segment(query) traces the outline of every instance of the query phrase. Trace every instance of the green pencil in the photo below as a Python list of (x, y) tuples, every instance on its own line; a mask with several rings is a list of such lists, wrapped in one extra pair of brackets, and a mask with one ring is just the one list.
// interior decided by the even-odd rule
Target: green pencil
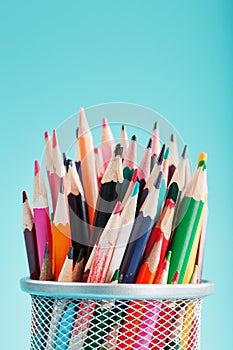
[(185, 273), (190, 255), (193, 243), (195, 239), (196, 234), (198, 225), (203, 209), (206, 190), (206, 166), (203, 162), (196, 170), (193, 177), (192, 181), (182, 201), (179, 209), (177, 223), (177, 227), (175, 228), (171, 243), (170, 250), (172, 250), (172, 255), (171, 262), (169, 270), (168, 283), (172, 283), (171, 282), (176, 272), (179, 271), (179, 278), (178, 283), (182, 283), (184, 278)]

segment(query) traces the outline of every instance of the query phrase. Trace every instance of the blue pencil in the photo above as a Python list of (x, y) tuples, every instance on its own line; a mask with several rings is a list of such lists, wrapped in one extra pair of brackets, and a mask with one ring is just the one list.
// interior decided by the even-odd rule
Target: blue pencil
[(60, 321), (60, 324), (57, 336), (56, 346), (56, 350), (61, 350), (61, 349), (65, 350), (68, 349), (69, 343), (71, 337), (76, 314), (75, 304), (71, 301), (67, 306), (67, 307)]

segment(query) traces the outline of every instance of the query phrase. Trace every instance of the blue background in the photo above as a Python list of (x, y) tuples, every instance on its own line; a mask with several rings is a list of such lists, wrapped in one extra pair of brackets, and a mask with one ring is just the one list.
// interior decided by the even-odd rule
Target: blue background
[(231, 345), (229, 334), (232, 330), (232, 246), (233, 240), (232, 229), (230, 183), (232, 168), (231, 150), (232, 146), (231, 120), (233, 113), (232, 93), (233, 81), (232, 67), (233, 53), (232, 43), (233, 3), (227, 0), (185, 1), (95, 1), (11, 1), (1, 1), (0, 10), (0, 102), (1, 202), (1, 306), (0, 310), (1, 324), (0, 349), (29, 349), (30, 298), (19, 290), (19, 279), (28, 274), (25, 250), (21, 228), (21, 190), (26, 188), (31, 195), (33, 180), (33, 160), (40, 157), (44, 145), (43, 132), (54, 128), (81, 106), (87, 107), (99, 103), (115, 101), (126, 101), (140, 104), (157, 110), (171, 122), (189, 145), (193, 163), (200, 151), (205, 150), (209, 155), (208, 171), (209, 179), (209, 220), (204, 277), (215, 282), (215, 294), (205, 300), (202, 321), (202, 349), (228, 349)]

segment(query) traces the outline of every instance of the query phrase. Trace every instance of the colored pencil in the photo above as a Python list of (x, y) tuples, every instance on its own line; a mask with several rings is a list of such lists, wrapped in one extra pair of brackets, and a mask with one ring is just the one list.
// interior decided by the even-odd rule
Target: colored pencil
[(84, 249), (82, 246), (79, 251), (79, 254), (73, 270), (72, 275), (72, 281), (75, 282), (81, 282), (82, 280), (84, 265)]
[(70, 247), (70, 248), (59, 275), (58, 277), (58, 281), (61, 282), (72, 282), (73, 280), (73, 247)]
[(77, 128), (76, 131), (76, 140), (75, 151), (75, 155), (74, 159), (76, 168), (77, 171), (81, 182), (82, 182), (82, 178), (81, 163), (80, 147), (79, 140), (79, 128)]
[(69, 302), (59, 322), (59, 326), (56, 343), (56, 350), (65, 349), (63, 350), (70, 349), (69, 346), (70, 339), (72, 335), (74, 322), (76, 313), (76, 306), (73, 302)]
[(126, 126), (124, 125), (122, 125), (121, 132), (120, 143), (123, 148), (123, 150), (122, 159), (124, 160), (129, 144), (128, 137), (126, 129)]
[(150, 173), (151, 173), (154, 167), (157, 163), (157, 155), (156, 154), (152, 154), (151, 159)]
[(139, 213), (134, 225), (130, 238), (130, 242), (127, 248), (123, 261), (124, 267), (121, 264), (121, 273), (125, 273), (122, 282), (125, 283), (132, 283), (135, 281), (143, 256), (151, 231), (153, 222), (157, 211), (158, 200), (158, 196), (160, 188), (161, 182), (161, 173), (159, 173), (158, 177), (154, 186), (153, 190), (151, 190), (146, 199)]
[(113, 276), (114, 272), (120, 268), (121, 264), (128, 242), (131, 233), (135, 218), (137, 201), (139, 189), (139, 184), (140, 183), (136, 182), (129, 198), (126, 204), (121, 213), (122, 226), (118, 234), (111, 260), (108, 270), (106, 282), (110, 282)]
[(90, 241), (90, 237), (88, 220), (87, 207), (84, 196), (83, 188), (78, 174), (74, 166), (72, 161), (69, 161), (68, 167), (67, 178), (67, 191), (69, 207), (70, 227), (71, 231), (72, 245), (74, 249), (74, 261), (76, 261), (81, 247), (85, 247), (85, 258), (87, 253), (87, 249)]
[(202, 223), (202, 227), (200, 239), (197, 254), (196, 259), (196, 263), (198, 266), (198, 283), (200, 283), (202, 279), (202, 275), (204, 258), (204, 253), (206, 237), (207, 226), (208, 218), (208, 200), (206, 200), (204, 207), (203, 219)]
[(84, 192), (88, 210), (89, 223), (92, 225), (94, 221), (94, 216), (98, 194), (98, 190), (97, 177), (95, 165), (94, 150), (93, 140), (85, 114), (84, 109), (80, 107), (79, 139), (81, 163), (82, 176)]
[(108, 164), (112, 158), (115, 146), (115, 143), (113, 135), (109, 124), (107, 118), (103, 117), (105, 118), (102, 118), (102, 125), (101, 144), (101, 149), (103, 160), (103, 166), (106, 171)]
[(24, 190), (22, 194), (23, 200), (23, 230), (26, 250), (29, 269), (31, 279), (38, 280), (40, 274), (40, 270), (38, 254), (36, 235), (33, 215), (28, 199), (27, 195), (25, 191)]
[[(138, 179), (137, 179), (140, 185), (139, 196), (139, 200), (140, 202), (141, 195), (147, 181), (150, 175), (151, 156), (152, 155), (151, 150), (152, 141), (150, 138), (149, 141), (143, 155), (138, 167)], [(139, 211), (140, 208), (139, 207), (137, 211)]]
[(169, 161), (168, 178), (168, 184), (169, 184), (171, 179), (178, 164), (179, 159), (178, 152), (177, 144), (176, 140), (176, 136), (175, 134), (171, 134), (170, 143), (169, 142), (170, 156)]
[[(145, 185), (141, 195), (139, 208), (140, 207), (141, 208), (147, 196), (151, 189), (153, 189), (154, 183), (160, 171), (162, 171), (162, 165), (164, 157), (165, 148), (165, 144), (164, 144), (161, 149), (157, 162), (149, 176), (149, 177), (146, 184)], [(157, 220), (158, 214), (158, 213), (157, 211), (156, 218)]]
[[(124, 208), (128, 200), (128, 198), (129, 198), (135, 184), (137, 180), (137, 170), (138, 172), (137, 167), (134, 171), (133, 175), (128, 186), (127, 191), (126, 191), (122, 201), (122, 208)], [(124, 183), (124, 181), (122, 186), (123, 188)]]
[(43, 261), (46, 242), (48, 242), (50, 251), (51, 251), (52, 247), (51, 225), (50, 223), (48, 201), (46, 187), (43, 178), (38, 161), (35, 161), (34, 168), (34, 181), (33, 202), (33, 206), (34, 218), (36, 234), (38, 253), (40, 269), (41, 269)]
[(110, 263), (116, 243), (118, 236), (120, 230), (122, 225), (122, 222), (120, 214), (121, 210), (121, 203), (117, 202), (116, 206), (109, 220), (100, 237), (98, 242), (93, 260), (87, 282), (94, 283), (101, 283), (105, 282), (107, 275)]
[[(172, 255), (170, 268), (168, 280), (170, 283), (176, 271), (180, 271), (179, 283), (183, 282), (184, 277), (190, 255), (197, 231), (198, 226), (201, 216), (203, 210), (206, 191), (206, 178), (205, 173), (206, 169), (204, 166), (197, 169), (197, 175), (193, 179), (190, 188), (186, 193), (181, 203), (178, 215), (178, 219), (179, 224), (175, 229), (172, 239), (171, 245)], [(183, 219), (179, 219), (180, 217)]]
[[(152, 254), (150, 258), (151, 264), (153, 260), (153, 256), (152, 251), (154, 244), (155, 246), (155, 250), (157, 250), (156, 245), (159, 243), (158, 238), (159, 235), (163, 242), (162, 244), (159, 261), (158, 270), (162, 267), (161, 265), (164, 260), (171, 234), (174, 214), (174, 210), (177, 198), (178, 192), (178, 188), (175, 182), (170, 187), (168, 192), (165, 206), (158, 220), (151, 233), (144, 255), (144, 259), (147, 259), (151, 253)], [(162, 237), (160, 234), (162, 231)]]
[(159, 123), (157, 122), (155, 122), (154, 127), (152, 134), (152, 154), (156, 154), (157, 158), (160, 152), (160, 140), (159, 127)]
[(111, 160), (105, 172), (101, 182), (101, 186), (96, 209), (95, 220), (94, 236), (93, 237), (91, 246), (93, 247), (100, 232), (106, 225), (110, 217), (117, 202), (123, 180), (122, 158), (122, 154), (123, 148), (118, 144), (115, 149), (114, 156)]
[(56, 130), (53, 130), (52, 145), (52, 165), (50, 173), (50, 188), (52, 201), (53, 213), (55, 212), (59, 191), (61, 178), (62, 180), (63, 178), (65, 194), (66, 190), (65, 185), (66, 185), (65, 178), (65, 169), (61, 153), (56, 132)]
[(69, 218), (66, 202), (66, 200), (64, 192), (63, 179), (60, 179), (60, 191), (58, 197), (56, 209), (54, 215), (54, 219), (52, 225), (53, 248), (52, 252), (53, 262), (53, 273), (55, 280), (57, 280), (63, 265), (66, 258), (67, 253), (71, 245), (71, 236)]
[(45, 248), (44, 257), (40, 274), (39, 279), (39, 280), (48, 281), (53, 281), (54, 279), (52, 272), (52, 269), (51, 258), (48, 243), (47, 241)]
[(123, 168), (128, 167), (129, 169), (133, 169), (136, 167), (137, 159), (137, 146), (136, 137), (134, 134), (131, 138), (131, 140), (127, 149), (127, 151), (124, 158), (123, 163)]

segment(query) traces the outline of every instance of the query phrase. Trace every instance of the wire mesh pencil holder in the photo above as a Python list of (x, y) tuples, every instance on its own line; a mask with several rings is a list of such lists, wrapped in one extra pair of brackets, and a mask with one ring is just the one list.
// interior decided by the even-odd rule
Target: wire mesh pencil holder
[(200, 337), (201, 309), (203, 298), (213, 292), (213, 284), (205, 281), (199, 284), (177, 285), (102, 284), (68, 283), (48, 282), (31, 280), (24, 277), (21, 281), (21, 290), (30, 294), (32, 299), (31, 320), (31, 335), (30, 350), (52, 349), (61, 350), (68, 349), (75, 350), (79, 349), (86, 350), (97, 349), (101, 350), (110, 349), (155, 349), (172, 350), (181, 349), (196, 350), (200, 349)]

